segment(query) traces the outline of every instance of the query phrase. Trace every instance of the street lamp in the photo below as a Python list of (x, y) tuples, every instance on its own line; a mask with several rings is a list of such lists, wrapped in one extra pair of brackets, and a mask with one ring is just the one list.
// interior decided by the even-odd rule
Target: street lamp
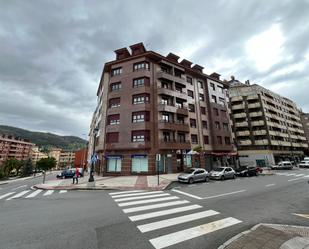
[(96, 137), (98, 133), (99, 129), (98, 128), (94, 128), (93, 131), (93, 152), (91, 158), (91, 166), (90, 175), (88, 181), (89, 182), (94, 182), (93, 171), (94, 173), (94, 169), (95, 157), (94, 159), (95, 153), (95, 143)]

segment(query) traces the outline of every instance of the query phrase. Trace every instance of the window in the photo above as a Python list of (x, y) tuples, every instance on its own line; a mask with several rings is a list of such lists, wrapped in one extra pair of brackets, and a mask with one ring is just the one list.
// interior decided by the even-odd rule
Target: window
[(115, 114), (113, 115), (109, 115), (108, 118), (108, 124), (111, 125), (115, 125), (120, 123), (120, 116), (119, 114)]
[(212, 102), (217, 103), (217, 97), (214, 95), (212, 95)]
[(185, 134), (182, 133), (178, 133), (178, 141), (181, 142), (185, 142)]
[(134, 88), (146, 85), (150, 84), (149, 83), (149, 78), (143, 77), (144, 78), (139, 78), (133, 79), (133, 86)]
[(217, 108), (212, 109), (214, 110), (214, 114), (217, 116), (219, 116), (219, 112)]
[(111, 73), (111, 77), (112, 76), (120, 75), (122, 72), (122, 68), (120, 67), (118, 68), (112, 69)]
[(202, 125), (203, 129), (208, 129), (208, 126), (207, 121), (202, 121)]
[(132, 122), (135, 123), (149, 121), (149, 112), (148, 112), (142, 111), (144, 112), (133, 112), (132, 115)]
[(224, 93), (224, 90), (222, 86), (217, 86), (220, 90), (221, 93)]
[(149, 95), (147, 94), (141, 94), (137, 95), (133, 95), (133, 104), (138, 104), (145, 103), (149, 102)]
[(201, 113), (202, 114), (206, 114), (206, 108), (204, 107), (200, 107)]
[(230, 137), (225, 137), (225, 143), (226, 145), (230, 145), (231, 144)]
[(109, 100), (109, 107), (112, 108), (119, 107), (120, 105), (120, 98), (113, 98)]
[(141, 142), (148, 141), (150, 140), (149, 131), (141, 130), (139, 131), (132, 131), (132, 142)]
[(222, 137), (221, 136), (217, 136), (217, 143), (221, 145), (222, 143)]
[(175, 91), (182, 93), (182, 87), (179, 85), (175, 84)]
[(132, 172), (138, 172), (136, 173), (143, 172), (148, 172), (148, 156), (146, 155), (133, 155), (132, 158), (132, 164), (131, 168)]
[(217, 120), (215, 123), (215, 128), (219, 130), (220, 130), (220, 124)]
[(192, 144), (197, 144), (198, 142), (198, 140), (197, 135), (191, 135), (191, 140)]
[(201, 101), (205, 101), (204, 95), (203, 94), (199, 94), (199, 100)]
[(194, 98), (193, 91), (189, 90), (187, 90), (188, 94), (189, 97)]
[(191, 82), (193, 82), (191, 77), (187, 76), (186, 79), (187, 83), (192, 84), (190, 85), (194, 84)]
[(163, 132), (163, 141), (166, 142), (170, 142), (171, 141), (170, 132)]
[(134, 71), (146, 69), (149, 70), (149, 63), (147, 62), (138, 62), (140, 63), (136, 63), (133, 65), (133, 69)]
[(193, 104), (189, 104), (188, 106), (189, 108), (189, 112), (193, 112), (194, 114), (195, 110), (195, 106)]
[(107, 171), (110, 172), (121, 172), (122, 157), (120, 156), (107, 156)]
[(203, 82), (199, 81), (198, 80), (198, 84), (199, 88), (203, 89)]
[(228, 131), (228, 123), (223, 123), (223, 129), (224, 131)]
[(111, 86), (111, 91), (119, 91), (121, 88), (121, 82), (116, 82), (118, 83), (112, 83)]
[(167, 113), (163, 113), (162, 116), (162, 120), (163, 122), (167, 122), (167, 124), (170, 120), (170, 118), (168, 114)]
[(196, 128), (196, 119), (190, 119), (190, 127), (195, 128)]
[(212, 91), (215, 91), (215, 84), (214, 83), (210, 83), (210, 87), (214, 90)]
[(226, 110), (221, 110), (221, 115), (222, 117), (226, 117), (227, 115), (227, 114)]
[(204, 144), (209, 144), (209, 136), (203, 136), (204, 142)]
[(106, 139), (107, 143), (117, 143), (119, 139), (119, 133), (117, 132), (113, 132), (109, 133), (106, 133)]
[(225, 105), (225, 101), (224, 98), (219, 98), (219, 104), (224, 106)]

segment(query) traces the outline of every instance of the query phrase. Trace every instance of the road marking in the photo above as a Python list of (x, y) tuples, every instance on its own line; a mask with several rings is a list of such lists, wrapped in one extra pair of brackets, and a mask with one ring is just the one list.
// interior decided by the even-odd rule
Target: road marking
[(16, 190), (20, 188), (27, 187), (29, 185), (24, 185), (17, 187), (12, 189), (12, 190)]
[(264, 185), (267, 187), (275, 186), (277, 184), (267, 184), (269, 185)]
[(198, 237), (218, 230), (235, 225), (242, 222), (242, 221), (239, 220), (231, 217), (224, 219), (198, 226), (180, 231), (173, 233), (161, 236), (150, 240), (151, 244), (157, 249), (161, 249), (178, 243)]
[(305, 175), (307, 176), (304, 176), (304, 178), (309, 178), (309, 175)]
[(213, 196), (205, 197), (201, 199), (210, 199), (224, 196), (231, 195), (244, 192), (247, 190), (238, 190), (240, 191), (236, 191), (222, 194)]
[(192, 205), (181, 207), (159, 211), (148, 213), (140, 215), (131, 216), (128, 218), (132, 221), (136, 221), (143, 220), (156, 217), (164, 216), (166, 215), (178, 213), (201, 208), (203, 207), (199, 205), (194, 204), (196, 205)]
[(109, 193), (109, 195), (113, 196), (114, 195), (123, 194), (130, 193), (143, 192), (146, 190), (133, 190), (131, 191), (125, 191), (117, 192)]
[(162, 203), (158, 204), (148, 205), (132, 208), (124, 209), (123, 210), (124, 213), (129, 213), (148, 210), (164, 207), (167, 207), (172, 206), (185, 204), (190, 203), (190, 202), (186, 200), (181, 200), (183, 201), (177, 201)]
[(171, 226), (184, 223), (191, 221), (197, 220), (215, 215), (219, 214), (220, 213), (213, 210), (206, 210), (208, 211), (204, 211), (191, 214), (177, 217), (159, 221), (138, 226), (136, 227), (143, 233)]
[(135, 201), (131, 202), (119, 203), (118, 204), (120, 207), (127, 206), (142, 204), (149, 203), (164, 201), (169, 200), (179, 199), (180, 198), (176, 196), (172, 196), (170, 197), (166, 197), (153, 199), (147, 200)]
[(176, 192), (187, 196), (197, 199), (201, 200), (199, 199), (204, 199), (198, 196), (187, 193), (179, 190), (173, 189), (171, 190), (174, 192)]
[(47, 196), (53, 194), (54, 190), (48, 190), (47, 192), (43, 194), (43, 196)]
[(295, 175), (295, 177), (298, 177), (306, 175), (304, 174), (299, 174)]
[(39, 194), (39, 193), (43, 191), (44, 190), (39, 189), (35, 191), (29, 195), (24, 198), (32, 198)]
[(11, 195), (15, 193), (16, 192), (10, 192), (5, 194), (0, 196), (0, 200), (5, 198), (6, 197)]
[(116, 195), (110, 197), (114, 198), (129, 197), (133, 196), (137, 196), (146, 195), (158, 193), (165, 193), (162, 191), (154, 191), (150, 192), (144, 192), (140, 193), (126, 194)]
[(294, 181), (303, 179), (303, 177), (298, 177), (300, 178), (296, 178), (288, 180), (290, 183), (290, 181)]
[(23, 191), (11, 197), (10, 197), (7, 199), (5, 200), (9, 200), (18, 198), (28, 193), (29, 191), (30, 193), (30, 190), (27, 190)]
[(309, 214), (303, 214), (293, 213), (293, 215), (298, 216), (309, 219)]
[(286, 176), (295, 176), (297, 174), (293, 173), (288, 174), (290, 173), (286, 174)]
[(60, 190), (59, 194), (60, 192), (60, 194), (65, 193), (67, 193), (67, 190)]
[(143, 196), (131, 197), (125, 198), (115, 199), (115, 202), (128, 201), (133, 200), (146, 199), (160, 197), (164, 196), (168, 196), (171, 194), (165, 193), (161, 194), (156, 194)]

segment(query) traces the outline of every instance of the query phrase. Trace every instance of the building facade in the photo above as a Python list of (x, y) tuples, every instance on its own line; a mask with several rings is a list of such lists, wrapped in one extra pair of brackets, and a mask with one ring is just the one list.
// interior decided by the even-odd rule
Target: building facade
[(62, 149), (56, 148), (51, 148), (48, 153), (48, 156), (51, 157), (55, 158), (56, 160), (56, 169), (59, 169), (59, 165), (60, 157)]
[(26, 140), (20, 139), (22, 138), (16, 138), (12, 136), (8, 135), (0, 135), (0, 165), (1, 165), (8, 159), (14, 158), (18, 160), (26, 160), (30, 158), (31, 154), (31, 149), (34, 144)]
[(45, 153), (40, 151), (38, 146), (33, 146), (31, 150), (31, 158), (33, 165), (37, 165), (35, 164), (41, 159), (46, 158), (49, 156)]
[(61, 151), (59, 158), (58, 168), (61, 169), (63, 169), (68, 167), (72, 167), (74, 166), (75, 152), (71, 151)]
[(230, 99), (231, 115), (233, 122), (233, 126), (240, 162), (250, 164), (254, 164), (260, 166), (266, 166), (277, 163), (283, 160), (299, 161), (303, 156), (305, 151), (308, 147), (301, 120), (300, 113), (295, 103), (290, 100), (275, 93), (256, 84), (250, 85), (250, 83), (243, 84), (233, 78), (230, 82), (230, 88), (229, 93)]
[(87, 150), (88, 152), (87, 148), (82, 148), (84, 149), (81, 149), (77, 151), (75, 151), (74, 166), (77, 167), (86, 169), (87, 163)]
[[(203, 67), (196, 65), (192, 66), (192, 62), (184, 59), (180, 63), (177, 55), (170, 53), (166, 57), (152, 51), (147, 51), (141, 42), (130, 47), (132, 53), (126, 48), (116, 50), (116, 60), (109, 62), (105, 64), (97, 94), (97, 106), (92, 119), (89, 138), (88, 158), (91, 158), (93, 145), (99, 156), (99, 169), (106, 174), (120, 174), (124, 175), (135, 174), (156, 174), (157, 165), (161, 172), (168, 173), (181, 171), (185, 168), (194, 166), (209, 169), (222, 165), (232, 164), (236, 153), (232, 143), (232, 135), (231, 124), (228, 112), (227, 84), (220, 80), (220, 75), (216, 73), (209, 75), (203, 73)], [(93, 131), (96, 127), (99, 131), (95, 138)], [(156, 154), (160, 154), (159, 163), (156, 162)]]
[[(301, 119), (305, 134), (307, 141), (308, 146), (309, 144), (309, 113), (303, 113), (302, 111), (301, 115)], [(309, 151), (307, 147), (307, 150), (305, 152), (307, 156), (309, 155)]]

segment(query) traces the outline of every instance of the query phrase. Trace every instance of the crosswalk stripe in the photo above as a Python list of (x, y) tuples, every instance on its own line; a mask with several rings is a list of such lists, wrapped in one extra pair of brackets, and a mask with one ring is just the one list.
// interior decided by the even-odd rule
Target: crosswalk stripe
[(10, 192), (5, 194), (0, 196), (0, 199), (4, 199), (4, 198), (9, 196), (15, 193), (16, 192)]
[(157, 202), (170, 200), (179, 199), (179, 197), (175, 196), (170, 196), (172, 197), (155, 198), (157, 199), (144, 200), (128, 202), (122, 203), (118, 203), (118, 204), (120, 207), (127, 206), (143, 204), (148, 203), (152, 203)]
[(235, 225), (242, 222), (242, 221), (239, 220), (231, 217), (213, 222), (198, 226), (183, 230), (165, 235), (155, 238), (150, 240), (151, 244), (157, 249), (161, 249), (178, 243), (198, 237), (218, 230)]
[(173, 206), (185, 204), (190, 203), (190, 202), (186, 200), (182, 200), (180, 201), (176, 201), (163, 203), (150, 205), (141, 206), (132, 208), (123, 209), (123, 212), (126, 213), (131, 213), (136, 212), (149, 210), (159, 208)]
[(304, 178), (309, 178), (309, 175), (305, 175), (307, 176), (304, 176)]
[(24, 198), (32, 198), (39, 194), (39, 193), (43, 191), (44, 190), (39, 189), (33, 192), (29, 195)]
[(154, 191), (150, 192), (144, 192), (140, 193), (126, 194), (116, 195), (110, 197), (114, 198), (129, 197), (133, 196), (137, 196), (146, 195), (152, 194), (165, 193), (162, 191)]
[(152, 212), (140, 215), (131, 216), (128, 218), (132, 221), (138, 221), (147, 219), (157, 217), (183, 212), (198, 209), (203, 207), (199, 205), (190, 205), (188, 206), (181, 207), (160, 211)]
[(293, 173), (289, 173), (291, 174), (286, 174), (286, 176), (295, 176), (297, 174)]
[(9, 200), (18, 198), (28, 193), (29, 191), (30, 193), (30, 190), (27, 190), (23, 191), (11, 197), (10, 197), (7, 199), (5, 200)]
[(54, 190), (48, 190), (47, 192), (43, 194), (43, 196), (47, 196), (53, 194)]
[(294, 181), (304, 179), (301, 177), (297, 178), (294, 178), (287, 181), (291, 182), (289, 181)]
[(166, 193), (162, 193), (164, 194), (157, 194), (142, 196), (132, 197), (124, 198), (116, 199), (115, 202), (128, 201), (132, 200), (147, 199), (152, 198), (165, 196), (169, 196), (171, 194)]
[(213, 210), (206, 210), (208, 211), (204, 211), (191, 214), (168, 219), (142, 225), (136, 227), (143, 233), (171, 226), (184, 223), (191, 221), (197, 220), (215, 215), (219, 214), (220, 213)]
[(67, 190), (60, 190), (59, 194), (60, 192), (60, 194), (65, 193), (67, 193)]
[(304, 174), (299, 174), (295, 175), (295, 177), (298, 177), (306, 175)]
[(120, 194), (133, 193), (139, 192), (143, 192), (146, 190), (134, 190), (130, 191), (126, 191), (116, 192), (110, 193), (108, 194), (112, 196)]

